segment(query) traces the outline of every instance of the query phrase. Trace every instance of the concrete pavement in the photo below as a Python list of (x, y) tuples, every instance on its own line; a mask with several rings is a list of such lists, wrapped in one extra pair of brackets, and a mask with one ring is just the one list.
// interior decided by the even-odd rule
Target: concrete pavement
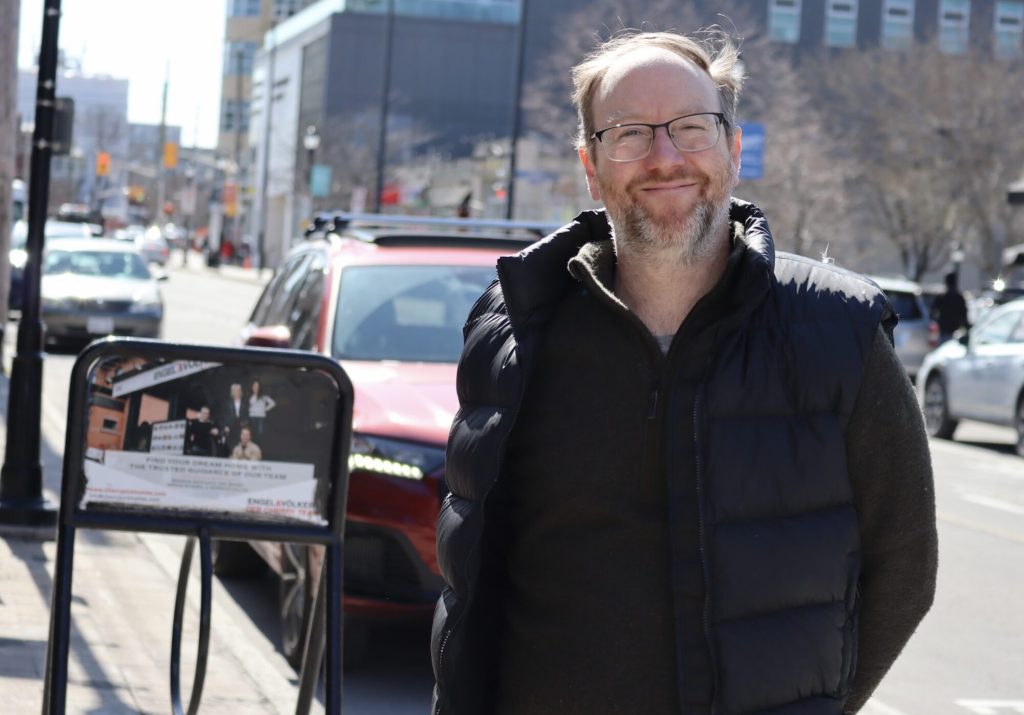
[[(106, 714), (171, 712), (169, 677), (171, 627), (183, 538), (165, 535), (78, 530), (74, 558), (71, 646), (66, 713)], [(56, 545), (53, 531), (26, 531), (0, 527), (0, 713), (41, 713)], [(218, 579), (214, 579), (210, 653), (200, 713), (233, 714), (294, 713), (298, 676)], [(194, 669), (199, 607), (198, 560), (194, 558), (182, 642), (182, 691), (187, 706)], [(64, 430), (51, 419), (44, 419), (41, 451), (46, 497), (57, 503)], [(235, 280), (265, 280), (270, 274), (231, 266), (207, 269), (200, 256), (193, 255), (187, 267), (170, 270), (214, 270)], [(0, 372), (0, 455), (5, 454), (9, 369)], [(323, 712), (318, 702), (312, 712)]]

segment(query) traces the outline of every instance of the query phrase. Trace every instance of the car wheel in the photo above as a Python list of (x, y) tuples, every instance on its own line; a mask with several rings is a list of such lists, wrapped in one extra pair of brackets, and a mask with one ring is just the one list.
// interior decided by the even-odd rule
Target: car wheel
[(307, 546), (283, 542), (281, 546), (281, 570), (279, 584), (279, 615), (281, 631), (282, 650), (289, 663), (297, 670), (301, 667), (307, 629), (312, 613), (313, 595), (309, 580), (309, 555)]
[[(308, 547), (291, 544), (282, 544), (282, 571), (280, 580), (279, 601), (281, 627), (282, 649), (287, 660), (297, 671), (301, 668), (307, 632), (312, 614), (314, 595), (309, 581), (310, 559)], [(365, 661), (369, 651), (371, 630), (368, 622), (343, 616), (343, 668), (346, 672), (359, 668)]]
[(228, 577), (248, 577), (257, 575), (263, 568), (264, 564), (262, 560), (248, 544), (243, 542), (214, 539), (211, 544), (211, 555), (213, 572), (219, 576)]
[(1024, 457), (1024, 395), (1023, 393), (1018, 402), (1016, 416), (1016, 427), (1017, 435), (1016, 450), (1019, 456)]
[(959, 422), (950, 418), (945, 384), (941, 375), (933, 375), (928, 378), (925, 389), (924, 406), (924, 415), (927, 431), (930, 436), (946, 439), (951, 438)]

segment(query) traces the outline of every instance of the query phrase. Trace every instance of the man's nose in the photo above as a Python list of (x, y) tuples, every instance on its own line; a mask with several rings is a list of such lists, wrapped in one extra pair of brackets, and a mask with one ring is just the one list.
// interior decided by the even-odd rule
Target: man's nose
[(667, 127), (657, 127), (654, 131), (651, 149), (647, 157), (648, 162), (655, 163), (678, 163), (683, 160), (684, 153), (679, 151), (671, 140)]

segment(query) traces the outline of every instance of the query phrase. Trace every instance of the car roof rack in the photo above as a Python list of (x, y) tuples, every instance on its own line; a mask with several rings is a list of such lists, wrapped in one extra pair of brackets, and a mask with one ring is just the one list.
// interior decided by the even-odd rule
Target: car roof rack
[(490, 219), (452, 218), (426, 216), (383, 214), (361, 214), (341, 212), (337, 213), (319, 213), (313, 221), (332, 222), (336, 231), (352, 227), (369, 228), (390, 228), (412, 226), (419, 226), (462, 230), (466, 229), (533, 233), (538, 236), (545, 236), (563, 225), (553, 222)]
[[(340, 235), (380, 246), (431, 246), (485, 248), (510, 248), (518, 250), (538, 240), (559, 228), (560, 224), (531, 221), (516, 221), (496, 219), (471, 219), (405, 215), (365, 214), (323, 212), (316, 215), (306, 233), (306, 239), (327, 238)], [(426, 230), (417, 233), (417, 228)]]

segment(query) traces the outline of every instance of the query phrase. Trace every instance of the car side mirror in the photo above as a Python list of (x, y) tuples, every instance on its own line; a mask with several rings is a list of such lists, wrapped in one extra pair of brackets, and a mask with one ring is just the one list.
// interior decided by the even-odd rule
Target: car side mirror
[(245, 340), (245, 345), (251, 347), (280, 348), (289, 348), (291, 344), (291, 333), (288, 327), (281, 325), (273, 325), (269, 326), (262, 326), (253, 330)]

